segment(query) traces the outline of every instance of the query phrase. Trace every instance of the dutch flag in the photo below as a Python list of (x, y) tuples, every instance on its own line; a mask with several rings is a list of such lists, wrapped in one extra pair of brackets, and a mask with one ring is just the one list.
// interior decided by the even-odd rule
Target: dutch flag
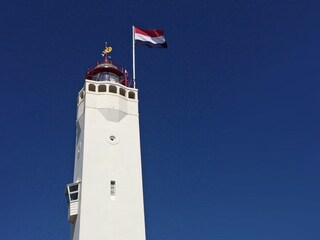
[(162, 30), (145, 30), (134, 27), (134, 35), (135, 45), (148, 46), (146, 47), (155, 48), (167, 48), (167, 44), (164, 37), (164, 31)]

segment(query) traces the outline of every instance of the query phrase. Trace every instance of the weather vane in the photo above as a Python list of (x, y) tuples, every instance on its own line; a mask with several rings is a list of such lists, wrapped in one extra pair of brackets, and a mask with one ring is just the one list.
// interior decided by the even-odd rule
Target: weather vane
[(108, 47), (107, 44), (107, 42), (105, 42), (105, 49), (103, 50), (101, 55), (104, 57), (106, 57), (108, 53), (110, 53), (112, 51), (112, 47)]

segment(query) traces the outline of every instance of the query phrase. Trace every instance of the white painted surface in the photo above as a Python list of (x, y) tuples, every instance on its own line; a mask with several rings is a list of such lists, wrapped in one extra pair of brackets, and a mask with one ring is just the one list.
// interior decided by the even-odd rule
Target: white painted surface
[(70, 222), (74, 223), (76, 219), (78, 214), (78, 210), (79, 202), (77, 201), (75, 202), (70, 202), (68, 210), (69, 212), (69, 220), (68, 218), (69, 222)]
[[(86, 80), (84, 98), (78, 97), (77, 128), (77, 139), (75, 155), (74, 182), (81, 182), (81, 188), (78, 213), (75, 223), (71, 227), (71, 240), (145, 240), (145, 231), (141, 164), (138, 107), (138, 99), (128, 99), (128, 92), (133, 91), (138, 96), (137, 89), (127, 88), (119, 84), (111, 84), (126, 91), (126, 96), (122, 96), (118, 93), (100, 92), (94, 92), (88, 91), (88, 84), (93, 83), (97, 86), (104, 83), (109, 87), (110, 83)], [(115, 181), (115, 196), (111, 196), (110, 187), (110, 181)], [(116, 137), (112, 142), (110, 136)]]

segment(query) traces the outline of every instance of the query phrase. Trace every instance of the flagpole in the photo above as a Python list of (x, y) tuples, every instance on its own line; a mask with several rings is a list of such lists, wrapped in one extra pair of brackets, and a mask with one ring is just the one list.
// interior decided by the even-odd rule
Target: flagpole
[(132, 26), (132, 41), (133, 57), (133, 82), (134, 86), (133, 86), (135, 90), (136, 86), (135, 71), (135, 34), (134, 36), (135, 32), (135, 28), (136, 27)]

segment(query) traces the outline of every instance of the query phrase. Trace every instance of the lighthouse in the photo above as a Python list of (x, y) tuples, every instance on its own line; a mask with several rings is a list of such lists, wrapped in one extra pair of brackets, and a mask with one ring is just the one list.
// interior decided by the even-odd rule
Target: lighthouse
[(67, 185), (65, 192), (68, 203), (68, 218), (71, 228), (70, 240), (145, 240), (145, 229), (140, 145), (138, 99), (138, 90), (132, 87), (126, 70), (108, 60), (107, 55), (112, 49), (108, 47), (103, 53), (105, 57), (103, 61), (98, 63), (87, 71), (83, 87), (79, 92), (77, 99), (76, 132), (76, 140), (73, 182)]

